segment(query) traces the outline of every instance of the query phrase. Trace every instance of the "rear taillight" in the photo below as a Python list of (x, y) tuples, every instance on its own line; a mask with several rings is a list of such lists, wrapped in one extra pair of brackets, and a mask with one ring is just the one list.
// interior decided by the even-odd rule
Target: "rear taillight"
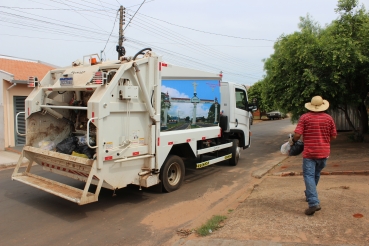
[(32, 87), (33, 88), (37, 86), (38, 79), (37, 78), (37, 77), (30, 76), (28, 80), (28, 87)]
[(106, 79), (107, 81), (106, 74), (107, 73), (100, 71), (97, 72), (96, 71), (92, 80), (93, 85), (94, 84), (101, 85), (106, 84)]

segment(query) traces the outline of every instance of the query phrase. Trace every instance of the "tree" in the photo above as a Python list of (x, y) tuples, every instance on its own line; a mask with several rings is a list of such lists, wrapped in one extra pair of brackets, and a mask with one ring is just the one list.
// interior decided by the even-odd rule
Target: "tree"
[(256, 100), (258, 108), (260, 112), (260, 120), (262, 115), (262, 114), (267, 112), (273, 110), (273, 102), (269, 98), (265, 98), (265, 93), (263, 93), (264, 89), (264, 82), (265, 81), (261, 80), (252, 85), (248, 90), (248, 101), (252, 103), (255, 99)]
[(213, 103), (209, 109), (207, 119), (208, 122), (213, 123), (216, 121), (217, 122), (219, 122), (220, 112), (220, 106), (218, 103), (217, 110), (217, 118), (215, 121), (215, 103)]
[[(369, 15), (363, 6), (358, 8), (357, 0), (339, 0), (336, 11), (340, 16), (329, 25), (322, 29), (309, 15), (305, 18), (300, 18), (299, 31), (289, 35), (282, 35), (274, 45), (275, 53), (265, 61), (266, 76), (263, 82), (265, 98), (270, 98), (277, 107), (283, 111), (292, 113), (292, 120), (296, 121), (300, 115), (306, 112), (304, 104), (310, 100), (312, 96), (320, 95), (329, 101), (331, 109), (341, 109), (352, 128), (356, 131), (358, 139), (362, 139), (364, 134), (368, 129), (368, 117), (365, 104), (369, 89)], [(360, 120), (359, 128), (355, 127), (347, 112), (348, 107), (354, 107)]]
[[(359, 9), (357, 0), (339, 0), (337, 5), (336, 12), (340, 14), (340, 18), (332, 23), (332, 24), (327, 30), (327, 34), (323, 40), (325, 45), (331, 44), (332, 48), (326, 50), (327, 63), (331, 63), (331, 77), (333, 82), (344, 84), (346, 91), (340, 94), (344, 99), (336, 106), (343, 111), (349, 124), (357, 131), (357, 140), (363, 140), (363, 133), (368, 132), (368, 117), (366, 103), (369, 87), (369, 14), (362, 5)], [(354, 107), (356, 110), (356, 116), (359, 120), (359, 126), (354, 126), (348, 114), (347, 107)]]
[(171, 106), (171, 104), (169, 100), (169, 95), (165, 93), (161, 92), (161, 120), (163, 123), (164, 119), (164, 108), (166, 107), (165, 103), (169, 104), (168, 105), (168, 111)]

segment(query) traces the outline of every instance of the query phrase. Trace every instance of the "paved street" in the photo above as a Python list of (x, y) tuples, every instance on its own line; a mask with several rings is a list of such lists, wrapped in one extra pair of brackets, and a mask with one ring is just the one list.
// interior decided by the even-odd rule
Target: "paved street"
[[(0, 171), (0, 227), (1, 241), (3, 245), (119, 245), (154, 245), (169, 244), (176, 234), (176, 230), (205, 222), (207, 218), (223, 209), (230, 207), (251, 186), (254, 179), (251, 175), (263, 169), (267, 169), (284, 157), (278, 153), (281, 143), (287, 138), (287, 134), (294, 129), (288, 119), (276, 121), (265, 121), (252, 126), (252, 141), (251, 148), (242, 151), (239, 164), (235, 167), (231, 167), (224, 163), (220, 163), (203, 169), (186, 168), (186, 175), (185, 182), (181, 189), (172, 193), (159, 193), (154, 189), (144, 189), (140, 191), (136, 186), (128, 187), (117, 191), (114, 197), (112, 191), (103, 189), (96, 203), (80, 206), (24, 184), (9, 179), (13, 170), (6, 170)], [(36, 165), (32, 170), (37, 174), (70, 184), (81, 188), (84, 184), (51, 173), (45, 172)]]

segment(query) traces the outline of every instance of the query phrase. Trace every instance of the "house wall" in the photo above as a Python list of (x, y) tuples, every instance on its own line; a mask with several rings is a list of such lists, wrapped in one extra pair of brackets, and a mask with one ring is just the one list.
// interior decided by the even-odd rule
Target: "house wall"
[[(4, 115), (6, 116), (4, 122), (4, 139), (5, 147), (11, 147), (15, 146), (15, 126), (14, 128), (15, 122), (14, 107), (13, 103), (14, 99), (14, 96), (28, 96), (32, 90), (34, 88), (28, 88), (26, 84), (18, 84), (10, 89), (11, 90), (6, 90), (13, 84), (8, 81), (4, 81), (3, 86), (4, 93), (2, 94), (5, 94), (4, 105)], [(22, 118), (22, 115), (18, 116)]]
[(5, 113), (6, 97), (6, 86), (9, 81), (13, 80), (13, 75), (4, 71), (0, 70), (0, 150), (4, 150), (6, 146), (5, 138), (6, 126), (6, 121), (7, 117)]
[(5, 148), (5, 127), (4, 111), (3, 94), (3, 80), (4, 79), (0, 78), (1, 79), (0, 86), (0, 150), (4, 150)]

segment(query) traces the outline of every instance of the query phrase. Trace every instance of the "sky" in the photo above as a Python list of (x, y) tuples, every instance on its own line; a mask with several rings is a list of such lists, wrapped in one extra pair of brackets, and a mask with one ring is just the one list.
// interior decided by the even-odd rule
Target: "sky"
[[(282, 35), (290, 34), (298, 30), (299, 18), (308, 14), (323, 27), (338, 17), (335, 11), (337, 0), (252, 0), (230, 0), (226, 1), (202, 0), (147, 0), (141, 6), (142, 0), (1, 0), (0, 5), (0, 55), (36, 60), (62, 67), (71, 65), (72, 62), (86, 55), (98, 53), (104, 60), (116, 60), (118, 56), (115, 48), (118, 42), (119, 30), (118, 8), (122, 5), (126, 8), (124, 32), (126, 55), (132, 56), (144, 48), (150, 48), (167, 63), (216, 73), (223, 72), (223, 81), (251, 85), (264, 77), (263, 60), (272, 55), (274, 42)], [(369, 7), (369, 0), (359, 0), (359, 3)]]

